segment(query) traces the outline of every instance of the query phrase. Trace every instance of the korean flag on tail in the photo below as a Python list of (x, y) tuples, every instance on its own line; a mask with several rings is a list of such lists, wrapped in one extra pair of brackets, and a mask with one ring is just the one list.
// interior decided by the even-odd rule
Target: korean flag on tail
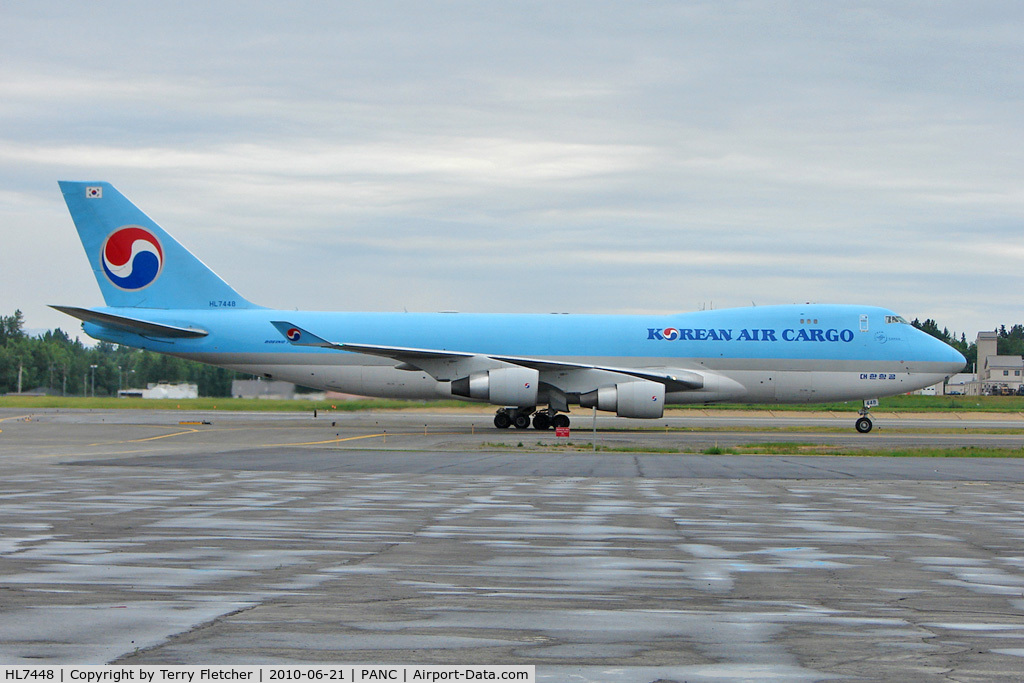
[(102, 187), (98, 186), (90, 186), (86, 188), (85, 193), (87, 198), (94, 199), (102, 199)]

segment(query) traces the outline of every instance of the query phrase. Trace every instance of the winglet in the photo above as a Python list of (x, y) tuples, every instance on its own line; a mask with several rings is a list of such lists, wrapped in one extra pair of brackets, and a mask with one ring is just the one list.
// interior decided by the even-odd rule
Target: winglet
[(292, 344), (298, 346), (308, 346), (341, 349), (340, 345), (328, 341), (298, 326), (286, 321), (271, 321), (271, 324)]

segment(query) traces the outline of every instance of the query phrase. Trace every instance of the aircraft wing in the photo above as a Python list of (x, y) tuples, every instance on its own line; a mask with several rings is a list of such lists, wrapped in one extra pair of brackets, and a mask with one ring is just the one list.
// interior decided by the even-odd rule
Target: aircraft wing
[(705, 386), (702, 373), (687, 370), (668, 368), (625, 368), (525, 357), (469, 353), (461, 351), (413, 348), (351, 343), (339, 343), (331, 342), (289, 322), (273, 321), (272, 323), (293, 345), (318, 347), (384, 357), (399, 361), (402, 369), (425, 371), (439, 381), (451, 381), (475, 372), (505, 367), (518, 366), (537, 370), (545, 382), (557, 386), (564, 383), (556, 380), (554, 375), (567, 376), (596, 372), (607, 373), (655, 382), (665, 385), (667, 392), (699, 390)]
[(358, 353), (387, 357), (404, 362), (411, 359), (426, 360), (443, 360), (474, 357), (474, 354), (454, 351), (411, 348), (349, 343), (339, 343), (331, 342), (309, 331), (285, 321), (274, 321), (270, 323), (294, 345), (327, 348)]
[(426, 349), (352, 343), (338, 343), (329, 341), (294, 324), (284, 321), (270, 321), (273, 326), (293, 345), (317, 347), (390, 358), (400, 363), (397, 367), (407, 370), (423, 370), (439, 381), (449, 381), (463, 377), (473, 372), (509, 366), (510, 364), (498, 361), (486, 355), (457, 351)]
[(497, 360), (520, 366), (536, 369), (542, 373), (593, 370), (613, 373), (665, 384), (667, 391), (683, 391), (700, 389), (704, 386), (703, 378), (699, 373), (687, 370), (664, 368), (625, 368), (540, 359), (525, 357), (501, 356), (490, 356)]

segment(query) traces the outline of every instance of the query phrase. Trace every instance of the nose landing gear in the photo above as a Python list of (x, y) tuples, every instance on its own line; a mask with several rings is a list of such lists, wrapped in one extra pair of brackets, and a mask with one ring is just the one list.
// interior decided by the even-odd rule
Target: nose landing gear
[(867, 399), (863, 401), (863, 406), (858, 412), (860, 416), (855, 423), (855, 427), (858, 432), (864, 434), (869, 433), (873, 427), (873, 423), (869, 415), (869, 410), (878, 405), (878, 399)]

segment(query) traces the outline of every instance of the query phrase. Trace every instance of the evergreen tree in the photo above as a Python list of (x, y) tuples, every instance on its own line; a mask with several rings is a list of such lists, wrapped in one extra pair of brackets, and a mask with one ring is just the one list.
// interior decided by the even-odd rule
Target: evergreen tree
[(24, 315), (17, 309), (12, 316), (0, 316), (0, 394), (17, 392), (20, 371), (22, 391), (44, 388), (58, 395), (91, 395), (94, 389), (96, 396), (116, 396), (120, 388), (144, 388), (149, 384), (165, 381), (196, 383), (202, 396), (230, 396), (231, 383), (234, 378), (248, 378), (249, 375), (107, 342), (99, 342), (90, 349), (60, 329), (50, 330), (37, 337), (30, 337), (24, 333)]

